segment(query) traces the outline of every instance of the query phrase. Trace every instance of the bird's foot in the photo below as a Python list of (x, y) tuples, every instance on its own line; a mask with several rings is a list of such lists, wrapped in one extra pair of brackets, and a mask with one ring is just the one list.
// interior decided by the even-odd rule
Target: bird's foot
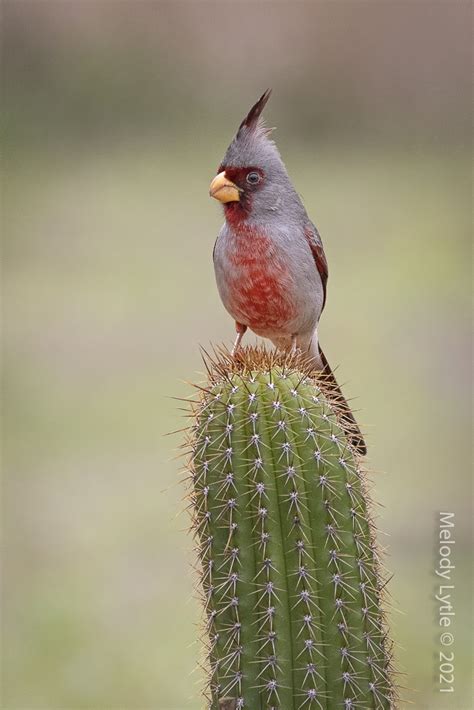
[(231, 352), (232, 357), (234, 357), (238, 351), (240, 347), (240, 345), (242, 338), (242, 334), (239, 333), (236, 338), (233, 346)]
[(236, 327), (237, 335), (233, 346), (230, 354), (234, 357), (238, 351), (244, 334), (247, 330), (247, 326), (245, 326), (239, 323), (236, 323)]

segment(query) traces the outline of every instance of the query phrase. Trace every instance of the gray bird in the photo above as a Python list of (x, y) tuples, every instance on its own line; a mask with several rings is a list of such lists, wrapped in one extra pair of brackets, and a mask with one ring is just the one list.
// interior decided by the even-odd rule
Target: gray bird
[(215, 244), (213, 256), (217, 285), (223, 304), (235, 321), (237, 334), (233, 350), (235, 354), (248, 327), (260, 337), (268, 338), (278, 348), (284, 350), (300, 349), (307, 354), (316, 370), (322, 371), (331, 385), (334, 395), (344, 412), (343, 416), (353, 444), (360, 454), (366, 454), (365, 442), (319, 344), (318, 324), (326, 299), (328, 267), (320, 235), (308, 216), (299, 196), (293, 186), (277, 148), (260, 117), (272, 91), (268, 89), (246, 115), (226, 152), (218, 171), (210, 186), (210, 195), (223, 204), (225, 220)]

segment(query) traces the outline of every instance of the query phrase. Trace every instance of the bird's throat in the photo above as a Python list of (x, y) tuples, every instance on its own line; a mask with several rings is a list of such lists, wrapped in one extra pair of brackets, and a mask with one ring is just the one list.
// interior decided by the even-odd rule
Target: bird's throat
[(250, 215), (250, 205), (249, 200), (245, 199), (238, 202), (229, 202), (224, 205), (224, 210), (225, 218), (229, 226), (234, 229), (238, 229), (240, 225), (242, 225), (246, 223)]

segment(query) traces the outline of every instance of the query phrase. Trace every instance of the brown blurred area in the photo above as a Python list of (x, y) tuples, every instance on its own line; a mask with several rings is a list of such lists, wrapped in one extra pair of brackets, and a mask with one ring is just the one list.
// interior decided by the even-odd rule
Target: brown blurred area
[[(2, 707), (6, 710), (123, 709), (181, 710), (201, 707), (196, 626), (200, 612), (192, 597), (191, 549), (175, 457), (181, 440), (163, 435), (184, 425), (178, 403), (170, 398), (191, 392), (184, 381), (202, 378), (199, 345), (231, 341), (234, 326), (218, 300), (210, 255), (223, 216), (207, 196), (208, 184), (241, 118), (266, 87), (274, 88), (267, 117), (290, 173), (322, 235), (330, 269), (328, 300), (320, 328), (324, 347), (366, 427), (382, 543), (388, 547), (395, 612), (390, 615), (405, 696), (413, 708), (469, 710), (470, 704), (470, 416), (470, 383), (471, 81), (471, 3), (458, 0), (266, 2), (3, 1), (3, 332), (4, 374)], [(456, 692), (449, 706), (437, 690), (434, 658), (437, 651), (433, 572), (438, 509), (456, 512)]]
[(29, 117), (38, 130), (38, 113), (49, 121), (84, 135), (114, 135), (134, 123), (138, 130), (168, 130), (177, 117), (185, 123), (190, 112), (207, 116), (211, 105), (220, 96), (219, 111), (233, 119), (255, 92), (270, 84), (275, 85), (280, 117), (312, 140), (360, 132), (376, 139), (410, 135), (418, 139), (432, 137), (453, 140), (467, 139), (470, 125), (470, 2), (413, 2), (402, 5), (396, 2), (350, 2), (241, 2), (235, 7), (225, 2), (5, 2), (4, 53), (8, 94), (13, 104), (25, 112), (35, 106)]

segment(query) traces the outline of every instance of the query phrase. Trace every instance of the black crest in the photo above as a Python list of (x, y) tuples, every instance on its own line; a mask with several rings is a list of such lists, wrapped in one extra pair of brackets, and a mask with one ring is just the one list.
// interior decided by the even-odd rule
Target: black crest
[(256, 127), (259, 119), (270, 97), (272, 89), (267, 89), (258, 100), (252, 107), (242, 122), (239, 127), (239, 132), (244, 127), (248, 128), (252, 130)]

